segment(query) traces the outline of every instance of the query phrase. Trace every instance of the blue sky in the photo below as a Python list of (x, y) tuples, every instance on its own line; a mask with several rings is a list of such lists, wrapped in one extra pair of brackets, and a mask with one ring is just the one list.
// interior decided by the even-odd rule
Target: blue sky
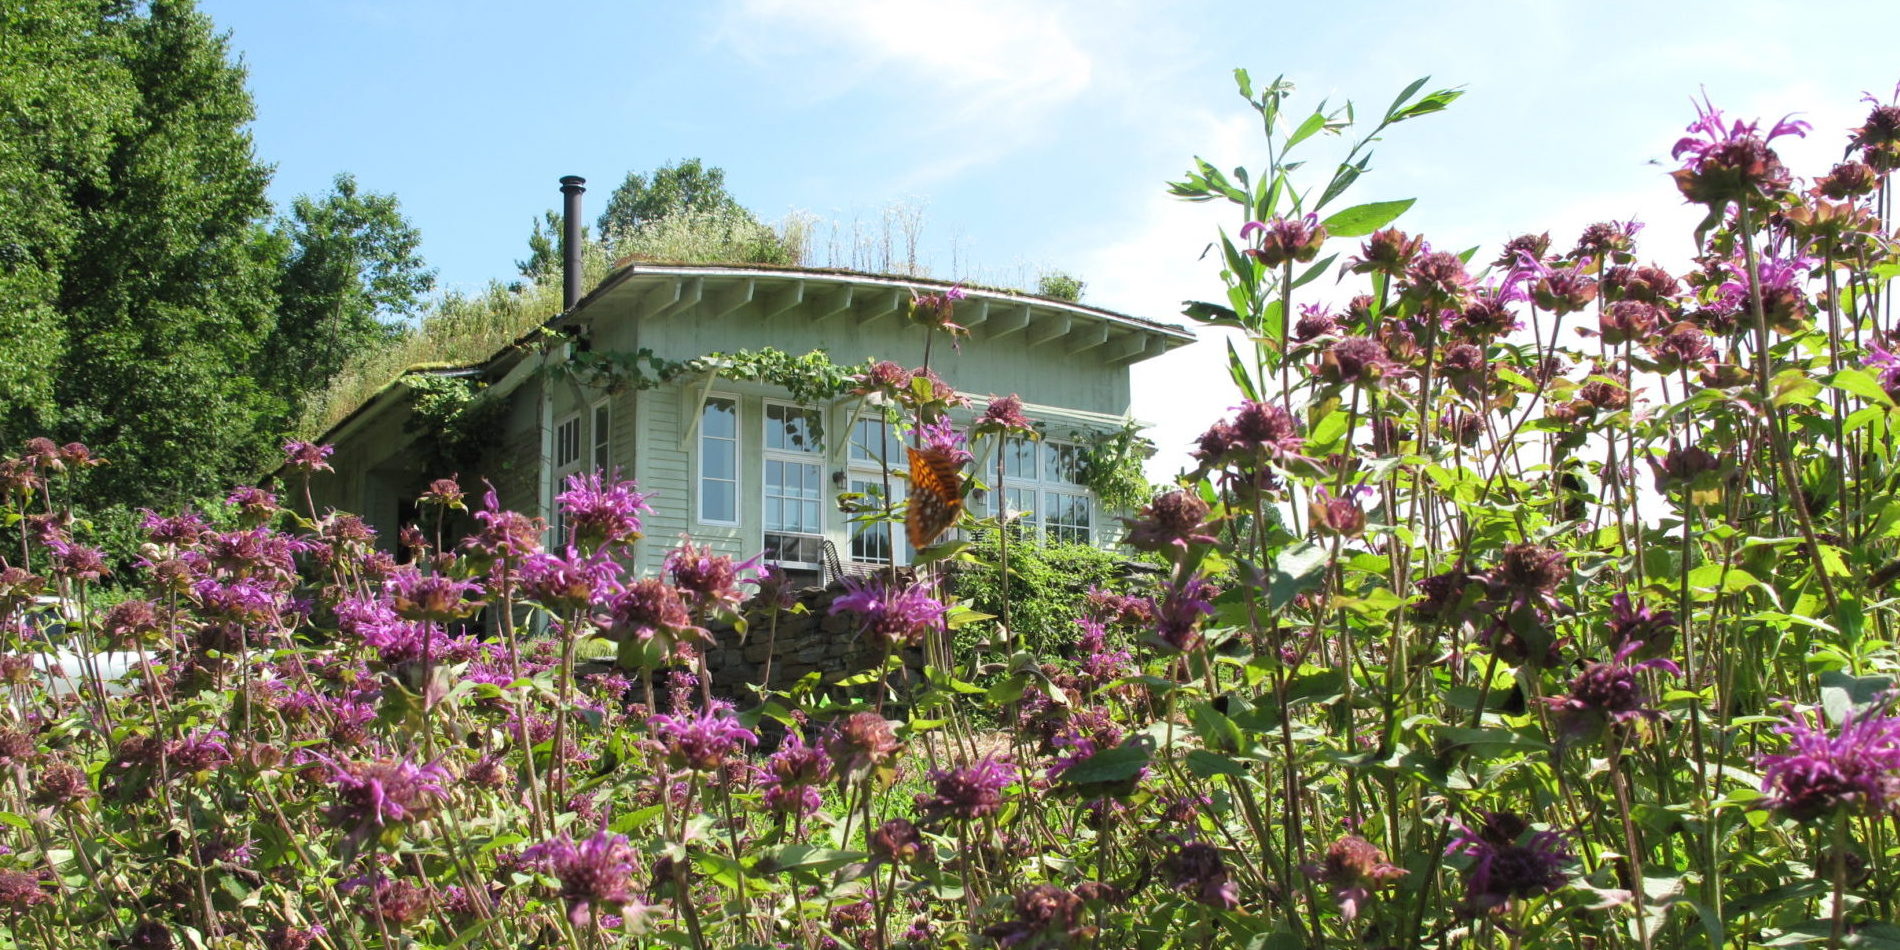
[[(468, 289), (511, 275), (535, 217), (558, 204), (558, 176), (587, 176), (591, 215), (625, 174), (693, 155), (725, 168), (736, 197), (770, 221), (797, 210), (819, 216), (819, 264), (832, 226), (876, 230), (889, 207), (921, 209), (923, 250), (934, 276), (1022, 286), (1057, 268), (1087, 281), (1086, 303), (1174, 322), (1182, 300), (1218, 298), (1217, 266), (1199, 254), (1229, 213), (1168, 198), (1163, 187), (1198, 154), (1225, 168), (1263, 163), (1257, 120), (1234, 93), (1231, 70), (1243, 65), (1261, 82), (1283, 73), (1300, 87), (1294, 107), (1352, 98), (1370, 113), (1419, 75), (1467, 93), (1450, 111), (1392, 129), (1354, 200), (1419, 199), (1399, 225), (1444, 247), (1495, 246), (1515, 233), (1550, 230), (1561, 247), (1597, 219), (1644, 219), (1643, 255), (1678, 267), (1687, 257), (1693, 220), (1668, 181), (1669, 154), (1701, 89), (1733, 116), (1800, 114), (1816, 127), (1807, 141), (1776, 143), (1797, 175), (1823, 174), (1865, 112), (1862, 92), (1890, 96), (1900, 72), (1883, 39), (1900, 35), (1900, 4), (1867, 2), (1269, 3), (947, 0), (713, 0), (697, 3), (201, 0), (250, 68), (259, 156), (276, 164), (275, 199), (323, 191), (338, 171), (400, 198), (444, 287)], [(1218, 344), (1193, 347), (1137, 368), (1135, 415), (1157, 424), (1156, 477), (1180, 466), (1189, 440), (1231, 403)], [(1310, 157), (1323, 166), (1331, 143), (1321, 142)]]

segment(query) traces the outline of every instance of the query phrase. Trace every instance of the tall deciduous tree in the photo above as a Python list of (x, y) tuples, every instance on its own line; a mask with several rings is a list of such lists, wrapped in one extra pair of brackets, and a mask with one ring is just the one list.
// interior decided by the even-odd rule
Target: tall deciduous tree
[(630, 173), (610, 197), (606, 209), (597, 222), (602, 237), (611, 241), (642, 226), (685, 212), (712, 215), (736, 214), (753, 221), (751, 214), (726, 190), (724, 169), (717, 167), (706, 167), (699, 158), (689, 158), (663, 166), (649, 173)]
[(118, 132), (130, 119), (136, 104), (129, 77), (116, 52), (118, 42), (101, 23), (96, 4), (69, 0), (23, 0), (0, 5), (0, 246), (0, 364), (0, 444), (13, 444), (51, 428), (57, 421), (54, 381), (66, 347), (66, 324), (59, 310), (62, 272), (83, 227), (82, 213), (73, 196), (103, 194), (109, 189), (108, 165)]
[(78, 227), (62, 262), (58, 307), (66, 315), (66, 348), (55, 378), (59, 436), (86, 442), (116, 464), (96, 471), (91, 487), (94, 499), (148, 504), (172, 495), (208, 492), (255, 468), (269, 435), (261, 423), (276, 416), (270, 396), (246, 373), (274, 322), (281, 243), (259, 224), (270, 209), (264, 193), (271, 170), (255, 158), (248, 127), (254, 106), (224, 40), (190, 2), (156, 0), (142, 11), (111, 3), (73, 3), (75, 9), (96, 11), (95, 29), (106, 56), (122, 70), (133, 107), (116, 126), (100, 175), (68, 192)]
[(403, 320), (418, 313), (422, 299), (434, 286), (434, 274), (417, 255), (422, 235), (402, 214), (394, 195), (361, 192), (353, 175), (338, 174), (332, 191), (320, 198), (298, 197), (276, 231), (290, 249), (276, 288), (280, 299), (277, 323), (264, 348), (256, 376), (285, 401), (295, 415), (309, 395), (323, 387), (355, 355), (389, 342), (401, 334)]

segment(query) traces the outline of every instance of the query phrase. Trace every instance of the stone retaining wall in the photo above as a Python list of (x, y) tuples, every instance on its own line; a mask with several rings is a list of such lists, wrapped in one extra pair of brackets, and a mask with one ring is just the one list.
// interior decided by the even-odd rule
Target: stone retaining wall
[[(706, 655), (715, 693), (730, 696), (750, 696), (750, 686), (760, 682), (770, 657), (771, 688), (782, 689), (815, 671), (828, 683), (877, 667), (883, 660), (882, 651), (857, 633), (855, 617), (849, 614), (829, 615), (830, 603), (845, 592), (840, 584), (798, 590), (795, 601), (805, 609), (779, 611), (775, 622), (769, 611), (749, 608), (747, 615), (748, 630), (743, 637), (733, 627), (715, 625), (710, 629), (717, 643)], [(921, 650), (905, 650), (905, 664), (919, 671), (923, 666)]]

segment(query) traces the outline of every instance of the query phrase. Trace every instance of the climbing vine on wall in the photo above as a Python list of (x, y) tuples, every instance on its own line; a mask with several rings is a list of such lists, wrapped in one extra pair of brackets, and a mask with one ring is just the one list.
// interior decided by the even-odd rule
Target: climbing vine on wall
[(402, 377), (402, 382), (415, 394), (410, 418), (405, 424), (405, 431), (423, 433), (430, 458), (426, 460), (425, 471), (466, 471), (475, 468), (485, 447), (495, 443), (504, 404), (504, 400), (479, 398), (487, 385), (476, 378), (416, 373)]
[(587, 387), (610, 394), (653, 389), (677, 377), (688, 364), (659, 357), (645, 347), (631, 353), (612, 351), (584, 351), (574, 353), (564, 366), (565, 370)]
[(1109, 433), (1072, 432), (1071, 436), (1080, 451), (1080, 481), (1097, 496), (1102, 504), (1110, 509), (1131, 511), (1149, 502), (1154, 490), (1145, 476), (1144, 462), (1155, 450), (1154, 443), (1140, 434), (1140, 427), (1130, 421), (1119, 430)]
[(762, 382), (783, 387), (797, 403), (812, 405), (819, 404), (842, 395), (853, 387), (853, 376), (866, 370), (870, 364), (846, 365), (833, 362), (823, 349), (815, 349), (801, 356), (793, 356), (777, 348), (765, 347), (757, 351), (743, 350), (732, 353), (714, 352), (682, 364), (688, 371), (701, 372), (717, 371), (721, 377), (729, 380)]

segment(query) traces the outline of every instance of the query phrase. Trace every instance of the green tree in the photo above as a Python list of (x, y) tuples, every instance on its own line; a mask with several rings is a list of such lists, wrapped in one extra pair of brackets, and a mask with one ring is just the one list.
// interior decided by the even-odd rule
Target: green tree
[(54, 379), (66, 345), (66, 328), (60, 309), (62, 271), (82, 228), (82, 212), (73, 196), (103, 194), (109, 187), (107, 168), (117, 130), (129, 121), (136, 103), (125, 68), (116, 55), (116, 41), (105, 33), (94, 4), (75, 0), (27, 0), (0, 5), (0, 104), (0, 338), (7, 342), (0, 350), (0, 444), (16, 445), (23, 439), (49, 430), (57, 420)]
[(246, 372), (273, 325), (282, 243), (259, 223), (270, 209), (264, 193), (271, 169), (256, 160), (247, 126), (254, 114), (244, 75), (209, 20), (184, 0), (158, 0), (141, 9), (115, 3), (36, 0), (41, 26), (24, 34), (5, 29), (7, 47), (26, 47), (90, 89), (72, 89), (80, 115), (30, 105), (44, 123), (72, 121), (90, 132), (44, 139), (43, 165), (78, 158), (77, 171), (42, 176), (39, 199), (61, 207), (26, 251), (40, 260), (38, 281), (58, 281), (50, 306), (64, 319), (64, 346), (49, 365), (54, 406), (35, 421), (58, 439), (84, 441), (114, 463), (94, 471), (87, 488), (88, 501), (148, 504), (211, 491), (255, 470), (273, 433), (264, 421), (280, 417), (273, 400)]
[(726, 189), (724, 169), (717, 167), (706, 167), (699, 158), (689, 158), (663, 166), (647, 174), (630, 172), (609, 199), (606, 209), (598, 220), (598, 231), (605, 238), (612, 241), (645, 225), (685, 212), (713, 215), (735, 212), (750, 220), (753, 216), (737, 202)]
[[(685, 262), (737, 262), (783, 264), (796, 263), (794, 253), (784, 238), (738, 202), (726, 189), (724, 169), (705, 166), (698, 157), (668, 164), (647, 174), (630, 173), (614, 192), (598, 222), (600, 234), (616, 257), (624, 255)], [(531, 250), (539, 247), (531, 237)]]
[(266, 342), (256, 376), (288, 404), (294, 419), (310, 395), (323, 388), (354, 356), (388, 344), (402, 334), (405, 321), (418, 313), (424, 296), (434, 287), (434, 274), (417, 254), (422, 235), (403, 215), (394, 195), (361, 192), (354, 177), (346, 173), (336, 176), (333, 190), (320, 198), (298, 197), (276, 231), (290, 249), (276, 286), (280, 302), (275, 330)]

